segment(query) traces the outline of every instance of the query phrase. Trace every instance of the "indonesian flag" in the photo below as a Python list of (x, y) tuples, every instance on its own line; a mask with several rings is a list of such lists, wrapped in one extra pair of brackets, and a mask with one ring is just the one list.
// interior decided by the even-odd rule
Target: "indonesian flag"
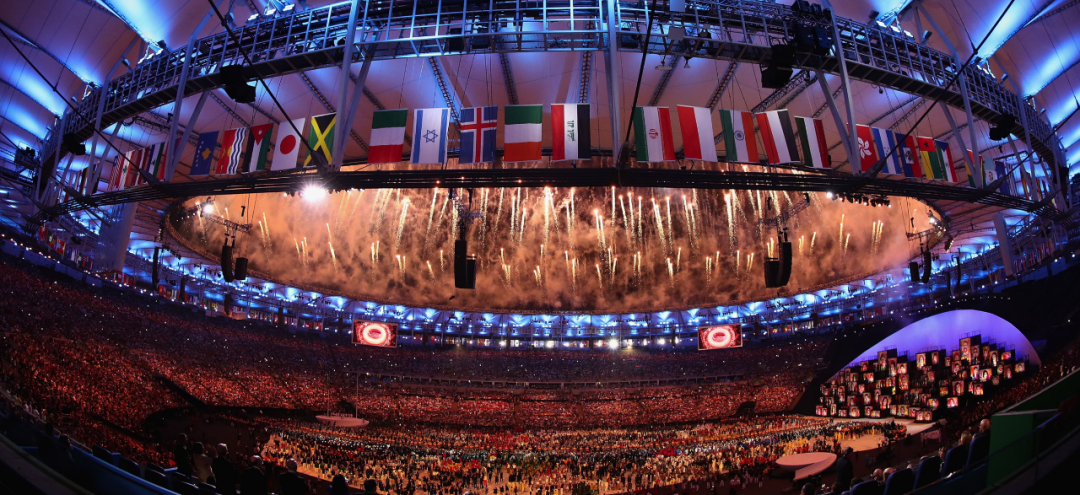
[(271, 171), (290, 169), (296, 168), (297, 159), (300, 147), (300, 133), (304, 130), (304, 125), (307, 119), (303, 118), (291, 120), (291, 125), (286, 124), (279, 127), (277, 138), (275, 145), (275, 155), (271, 164)]
[(634, 120), (636, 155), (637, 161), (648, 162), (659, 162), (675, 160), (669, 109), (665, 107), (634, 107)]
[(591, 157), (591, 134), (590, 130), (591, 110), (590, 104), (552, 104), (552, 161), (587, 159)]
[(504, 162), (535, 161), (541, 160), (542, 126), (543, 105), (509, 105), (505, 107), (504, 128)]
[(408, 110), (404, 109), (374, 111), (368, 156), (368, 163), (376, 164), (383, 163), (396, 163), (401, 161)]
[(677, 105), (677, 109), (683, 140), (685, 158), (713, 162), (718, 161), (714, 139), (713, 127), (709, 108), (681, 105)]
[(755, 114), (760, 128), (765, 149), (770, 164), (796, 163), (800, 161), (796, 145), (796, 141), (788, 111), (783, 109)]
[(796, 122), (805, 160), (804, 165), (813, 168), (829, 168), (831, 164), (827, 146), (825, 140), (824, 126), (822, 120), (809, 117), (796, 117)]
[(273, 123), (268, 123), (263, 125), (255, 126), (250, 129), (251, 137), (248, 144), (248, 159), (246, 169), (247, 172), (265, 171), (271, 140), (270, 136), (274, 125)]
[(752, 116), (749, 112), (735, 110), (719, 109), (725, 144), (727, 162), (758, 163), (759, 155)]
[(238, 174), (242, 160), (248, 129), (242, 127), (225, 131), (223, 136), (222, 147), (222, 151), (217, 166), (216, 175), (229, 175)]
[(871, 128), (866, 125), (856, 125), (856, 133), (858, 141), (858, 146), (860, 159), (861, 171), (866, 172), (880, 159), (875, 145)]

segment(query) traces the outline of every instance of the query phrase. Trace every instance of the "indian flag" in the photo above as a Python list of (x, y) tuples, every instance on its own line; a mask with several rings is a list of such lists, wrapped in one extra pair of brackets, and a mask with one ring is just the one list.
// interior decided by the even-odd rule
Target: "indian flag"
[(541, 160), (542, 125), (543, 105), (509, 105), (504, 107), (504, 162), (534, 161)]
[(368, 163), (396, 163), (401, 161), (408, 109), (395, 109), (393, 110), (380, 110), (374, 112), (368, 157)]
[(758, 163), (759, 157), (753, 121), (750, 113), (736, 110), (719, 109), (725, 145), (727, 162)]
[(677, 109), (683, 140), (684, 154), (685, 158), (713, 162), (718, 161), (714, 139), (712, 122), (709, 108), (681, 105), (677, 105)]
[(822, 120), (808, 117), (795, 117), (799, 136), (801, 143), (805, 161), (804, 165), (813, 168), (830, 168), (830, 158), (825, 140), (825, 134)]
[(636, 157), (638, 161), (647, 162), (659, 162), (675, 160), (672, 137), (672, 131), (669, 110), (665, 107), (635, 107), (633, 117), (635, 135)]

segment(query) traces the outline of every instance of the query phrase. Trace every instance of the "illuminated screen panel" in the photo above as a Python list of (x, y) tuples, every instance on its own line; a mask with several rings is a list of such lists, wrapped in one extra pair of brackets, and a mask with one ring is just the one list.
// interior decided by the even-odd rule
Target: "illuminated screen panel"
[(353, 343), (356, 344), (383, 347), (397, 347), (397, 341), (398, 325), (390, 323), (355, 320), (353, 327)]
[(740, 330), (737, 326), (731, 325), (722, 325), (720, 326), (699, 327), (698, 336), (699, 350), (711, 350), (727, 348), (742, 347), (743, 344)]

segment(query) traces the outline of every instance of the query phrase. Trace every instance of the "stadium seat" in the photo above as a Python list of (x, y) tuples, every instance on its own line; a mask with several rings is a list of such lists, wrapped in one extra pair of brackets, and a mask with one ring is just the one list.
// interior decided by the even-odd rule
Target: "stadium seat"
[(941, 476), (946, 477), (953, 473), (963, 469), (967, 458), (967, 446), (963, 445), (959, 445), (948, 450), (944, 461)]
[(885, 495), (900, 495), (912, 491), (914, 487), (915, 477), (915, 472), (911, 469), (901, 469), (891, 474), (886, 482)]
[(879, 495), (880, 493), (878, 484), (876, 480), (871, 480), (860, 483), (852, 488), (849, 495)]
[(153, 470), (158, 472), (164, 474), (165, 470), (163, 467), (154, 463), (148, 463), (144, 466), (149, 470)]
[(200, 495), (215, 495), (217, 492), (217, 488), (214, 486), (207, 483), (200, 482), (196, 485), (199, 489)]
[(122, 470), (137, 477), (141, 477), (141, 470), (138, 464), (132, 460), (124, 457), (120, 457), (118, 461), (118, 467)]
[(933, 456), (921, 461), (917, 469), (914, 488), (920, 488), (936, 481), (940, 478), (941, 467), (942, 463), (941, 458), (937, 456)]
[(168, 482), (166, 476), (162, 473), (158, 471), (151, 469), (146, 469), (143, 476), (144, 479), (156, 485), (164, 488), (168, 488)]
[(174, 490), (181, 495), (200, 495), (200, 490), (194, 485), (187, 482), (179, 481), (174, 483)]
[(111, 453), (106, 449), (102, 447), (98, 446), (93, 446), (92, 449), (93, 456), (99, 459), (103, 460), (107, 462), (112, 463), (111, 457)]
[(966, 465), (970, 467), (979, 463), (986, 459), (989, 454), (990, 444), (990, 438), (988, 433), (975, 436), (972, 440), (969, 449)]

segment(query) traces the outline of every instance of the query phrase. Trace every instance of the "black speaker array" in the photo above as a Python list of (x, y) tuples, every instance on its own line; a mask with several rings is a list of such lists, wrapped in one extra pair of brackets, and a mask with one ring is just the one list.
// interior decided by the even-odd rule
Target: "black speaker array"
[(86, 154), (86, 146), (72, 133), (65, 133), (62, 138), (64, 146), (68, 149), (68, 151), (77, 156), (81, 156)]
[(996, 118), (993, 123), (994, 127), (990, 128), (989, 136), (991, 140), (999, 141), (1007, 139), (1016, 125), (1016, 117), (1012, 115), (1003, 113)]
[(232, 311), (233, 302), (233, 298), (231, 293), (225, 293), (223, 300), (224, 312), (231, 315)]
[(912, 283), (918, 282), (920, 278), (919, 269), (919, 264), (913, 261), (909, 263), (909, 272), (911, 279)]
[(226, 243), (222, 245), (221, 256), (221, 269), (224, 280), (229, 283), (234, 282), (234, 276), (232, 267), (233, 265), (233, 250), (226, 240)]
[(186, 302), (186, 297), (185, 299), (186, 291), (186, 277), (181, 276), (179, 282), (179, 302), (183, 303)]
[(256, 98), (256, 88), (248, 83), (249, 70), (245, 67), (240, 65), (223, 66), (219, 71), (222, 83), (225, 85), (225, 90), (229, 97), (237, 103), (253, 103)]
[(247, 280), (247, 273), (248, 259), (245, 257), (239, 257), (235, 259), (234, 268), (234, 278), (237, 280)]
[(463, 289), (475, 289), (476, 263), (475, 256), (469, 256), (467, 253), (467, 241), (463, 240), (456, 240), (454, 254), (455, 282), (455, 287)]
[(928, 251), (923, 252), (923, 259), (924, 261), (923, 266), (924, 274), (923, 272), (922, 282), (927, 284), (930, 280), (932, 269), (932, 254)]
[(766, 258), (764, 263), (765, 279), (765, 286), (768, 288), (776, 288), (785, 286), (789, 282), (792, 270), (792, 244), (789, 242), (778, 242), (779, 258)]
[(776, 45), (771, 48), (772, 56), (768, 65), (761, 69), (762, 87), (770, 89), (779, 89), (785, 86), (791, 79), (795, 62), (795, 47), (787, 45)]
[(156, 289), (158, 285), (159, 279), (160, 257), (160, 247), (155, 247), (153, 257), (151, 279), (152, 277), (152, 286)]

